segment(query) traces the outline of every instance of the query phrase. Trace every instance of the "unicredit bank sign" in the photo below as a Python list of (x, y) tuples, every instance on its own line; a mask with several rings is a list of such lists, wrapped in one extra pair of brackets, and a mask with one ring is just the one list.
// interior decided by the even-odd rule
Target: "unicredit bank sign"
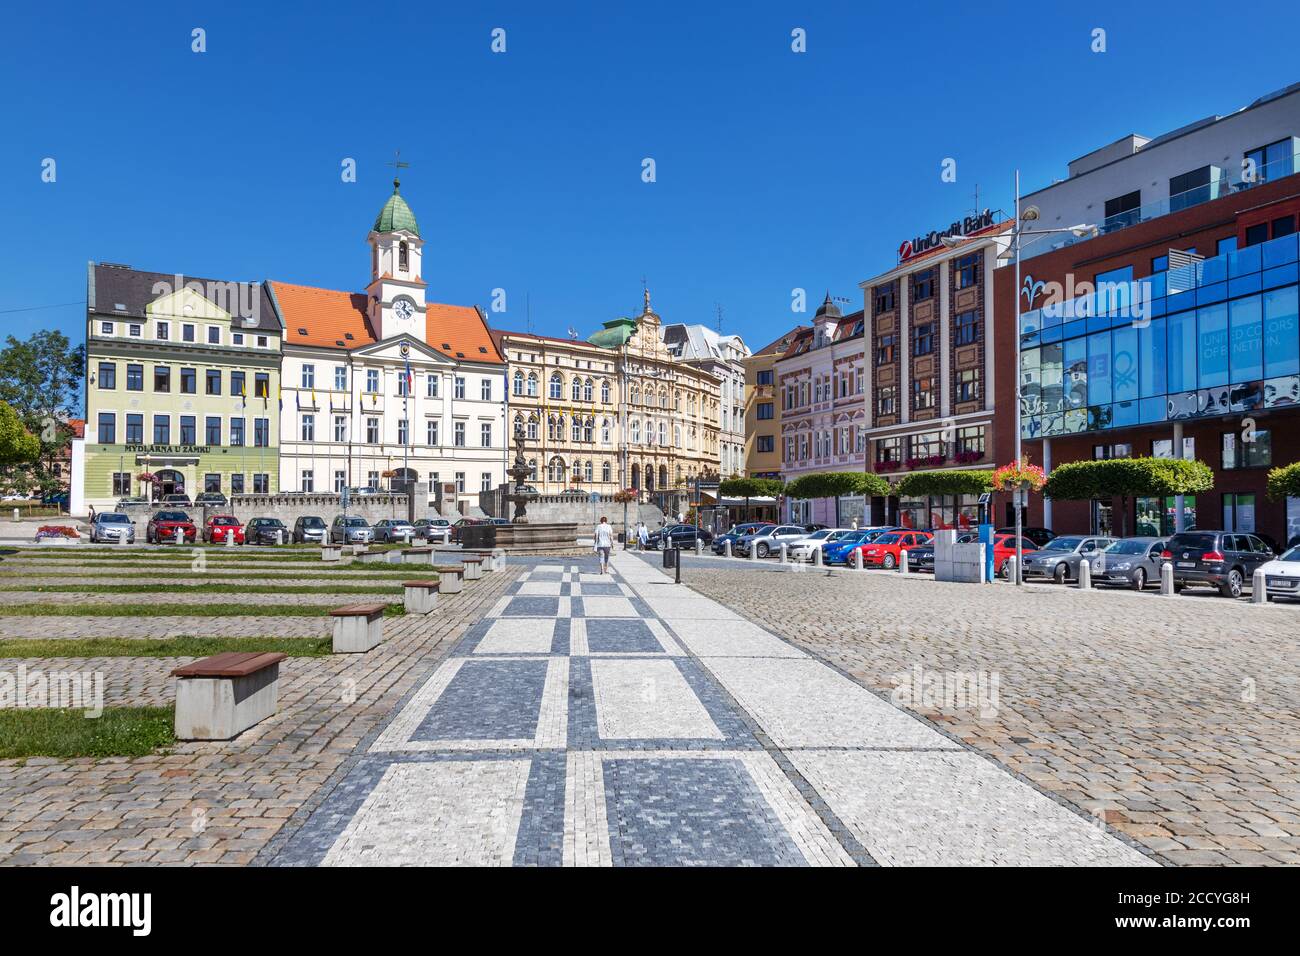
[(905, 261), (939, 246), (944, 238), (953, 235), (968, 235), (993, 224), (993, 212), (987, 209), (980, 213), (954, 222), (944, 229), (934, 231), (903, 242), (899, 249), (899, 260)]

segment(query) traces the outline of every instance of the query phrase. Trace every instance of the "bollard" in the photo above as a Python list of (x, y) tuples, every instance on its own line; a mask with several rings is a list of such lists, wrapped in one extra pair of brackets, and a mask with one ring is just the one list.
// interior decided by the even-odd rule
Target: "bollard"
[(444, 528), (442, 532), (442, 544), (445, 546), (450, 543), (450, 531), (448, 528)]
[(1160, 592), (1161, 596), (1172, 597), (1177, 595), (1174, 584), (1173, 567), (1170, 562), (1164, 562), (1161, 567), (1160, 573), (1161, 577), (1160, 588)]
[(905, 575), (909, 573), (909, 566), (908, 549), (900, 549), (900, 559), (898, 569), (900, 573)]
[(1088, 559), (1084, 558), (1080, 560), (1078, 572), (1078, 589), (1083, 590), (1091, 590), (1091, 567)]
[(820, 546), (814, 546), (812, 553), (812, 563), (815, 568), (821, 568), (823, 565), (823, 552)]
[(233, 547), (235, 544), (235, 531), (233, 527), (227, 529), (226, 535), (224, 543), (226, 547)]
[[(117, 540), (120, 545), (126, 545), (130, 536), (129, 532), (120, 534)], [(134, 525), (134, 521), (132, 524)]]
[(702, 556), (704, 545), (703, 541), (701, 539), (697, 538), (695, 542), (695, 550), (697, 557)]
[(731, 539), (724, 542), (724, 557), (729, 558), (733, 557), (732, 550), (732, 543)]
[(13, 521), (17, 522), (20, 520), (19, 509), (14, 507), (13, 512)]
[(1017, 562), (1015, 554), (1009, 555), (1004, 563), (1004, 576), (1008, 582), (1015, 583), (1017, 579)]
[(178, 526), (175, 530), (175, 543), (179, 545), (183, 543), (184, 539), (184, 535), (183, 530)]
[(1266, 575), (1262, 569), (1256, 569), (1252, 576), (1252, 603), (1257, 604), (1268, 604), (1269, 600), (1267, 592)]
[(284, 532), (282, 529), (276, 531), (276, 542), (277, 546), (284, 545)]
[(855, 570), (860, 571), (864, 570), (863, 551), (860, 548), (853, 551), (853, 562)]
[(758, 559), (758, 543), (752, 540), (749, 549), (749, 560), (755, 563)]
[(785, 542), (781, 542), (780, 547), (780, 555), (779, 560), (781, 565), (787, 564), (789, 556), (788, 549), (788, 544)]

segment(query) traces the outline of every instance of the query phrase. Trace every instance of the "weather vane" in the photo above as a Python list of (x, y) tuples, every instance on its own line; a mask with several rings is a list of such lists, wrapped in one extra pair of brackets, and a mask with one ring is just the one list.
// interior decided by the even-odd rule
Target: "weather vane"
[(400, 161), (400, 149), (395, 150), (395, 161), (385, 164), (395, 167), (394, 187), (400, 186), (400, 170), (403, 168), (409, 168), (411, 164)]

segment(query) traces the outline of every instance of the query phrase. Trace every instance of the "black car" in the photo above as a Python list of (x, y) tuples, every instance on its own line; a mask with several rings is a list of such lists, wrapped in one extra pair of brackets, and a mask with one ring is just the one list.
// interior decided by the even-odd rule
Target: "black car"
[(934, 573), (935, 567), (935, 551), (932, 539), (927, 543), (907, 548), (908, 564), (910, 571)]
[(204, 492), (195, 497), (194, 506), (224, 507), (229, 503), (225, 495), (219, 492)]
[[(1040, 527), (1022, 527), (1021, 534), (1024, 539), (1033, 543), (1036, 548), (1042, 548), (1057, 535), (1049, 529)], [(1014, 536), (1015, 532), (1014, 525), (996, 529), (995, 534), (1009, 534)]]
[(279, 518), (254, 518), (249, 520), (244, 529), (244, 545), (274, 545), (286, 543), (290, 540), (290, 532)]
[(693, 525), (679, 524), (673, 524), (652, 533), (648, 536), (647, 545), (650, 549), (658, 550), (665, 545), (670, 548), (677, 547), (693, 549), (697, 539), (707, 546), (713, 541), (713, 534), (703, 529), (696, 529)]
[(1224, 597), (1240, 598), (1246, 585), (1251, 581), (1254, 570), (1275, 557), (1274, 550), (1257, 534), (1199, 530), (1179, 533), (1169, 538), (1161, 559), (1172, 564), (1175, 590), (1181, 590), (1186, 584), (1215, 586)]

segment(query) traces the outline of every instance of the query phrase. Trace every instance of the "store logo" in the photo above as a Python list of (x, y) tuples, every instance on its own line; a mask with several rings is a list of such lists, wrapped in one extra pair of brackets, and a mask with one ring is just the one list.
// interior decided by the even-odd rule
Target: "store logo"
[(1035, 301), (1039, 294), (1043, 292), (1047, 284), (1040, 280), (1034, 280), (1032, 276), (1026, 276), (1022, 288), (1021, 293), (1027, 300), (1026, 307), (1032, 309)]
[(954, 222), (942, 230), (936, 230), (903, 242), (899, 249), (899, 259), (904, 261), (940, 246), (944, 238), (955, 235), (968, 236), (993, 224), (993, 212), (986, 208), (983, 212)]

